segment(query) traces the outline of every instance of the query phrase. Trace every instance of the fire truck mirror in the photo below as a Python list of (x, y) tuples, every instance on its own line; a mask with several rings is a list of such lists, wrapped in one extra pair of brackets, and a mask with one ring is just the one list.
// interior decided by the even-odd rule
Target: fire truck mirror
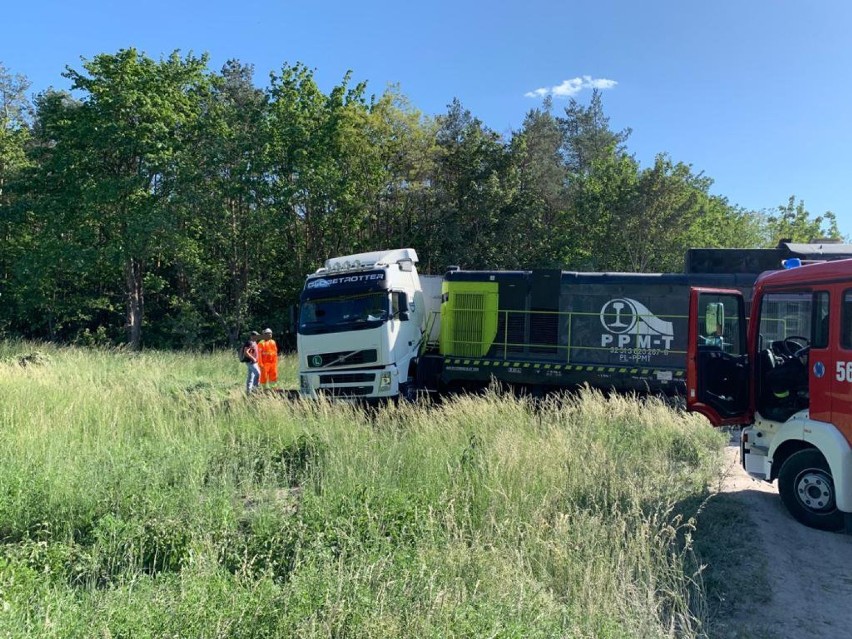
[(725, 315), (724, 308), (724, 303), (708, 303), (705, 312), (705, 334), (708, 336), (721, 336), (723, 331)]

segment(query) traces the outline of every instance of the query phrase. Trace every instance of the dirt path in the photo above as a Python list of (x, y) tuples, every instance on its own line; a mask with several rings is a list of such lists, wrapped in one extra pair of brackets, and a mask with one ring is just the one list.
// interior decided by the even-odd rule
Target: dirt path
[(834, 534), (810, 529), (793, 520), (784, 507), (777, 493), (777, 482), (772, 484), (751, 479), (740, 466), (738, 442), (726, 448), (727, 476), (720, 490), (743, 505), (756, 526), (765, 555), (767, 576), (771, 591), (768, 602), (751, 606), (740, 600), (740, 612), (733, 622), (742, 624), (743, 636), (775, 636), (790, 639), (852, 637), (852, 535)]

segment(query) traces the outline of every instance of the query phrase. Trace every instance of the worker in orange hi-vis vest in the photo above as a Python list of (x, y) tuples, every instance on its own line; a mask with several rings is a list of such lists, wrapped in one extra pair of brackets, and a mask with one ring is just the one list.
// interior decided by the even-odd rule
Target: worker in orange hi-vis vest
[(277, 369), (278, 367), (278, 351), (276, 341), (272, 338), (273, 334), (271, 329), (268, 328), (263, 331), (263, 338), (258, 344), (258, 350), (260, 358), (260, 365), (261, 371), (260, 384), (265, 387), (278, 381)]

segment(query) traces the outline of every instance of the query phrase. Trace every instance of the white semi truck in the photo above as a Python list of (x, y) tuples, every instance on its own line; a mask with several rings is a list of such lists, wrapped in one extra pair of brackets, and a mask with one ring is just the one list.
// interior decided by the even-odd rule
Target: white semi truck
[(312, 397), (319, 393), (349, 398), (386, 399), (405, 394), (413, 381), (414, 363), (432, 334), (437, 334), (441, 293), (441, 278), (436, 276), (419, 276), (416, 269), (417, 254), (412, 248), (351, 255), (329, 259), (322, 268), (308, 276), (301, 297), (297, 336), (301, 393)]
[(814, 264), (763, 274), (755, 284), (748, 323), (742, 292), (733, 290), (694, 289), (691, 293), (687, 365), (687, 407), (704, 415), (715, 425), (742, 426), (740, 447), (743, 467), (752, 477), (769, 482), (777, 480), (780, 497), (793, 517), (807, 526), (829, 531), (852, 530), (852, 259)]

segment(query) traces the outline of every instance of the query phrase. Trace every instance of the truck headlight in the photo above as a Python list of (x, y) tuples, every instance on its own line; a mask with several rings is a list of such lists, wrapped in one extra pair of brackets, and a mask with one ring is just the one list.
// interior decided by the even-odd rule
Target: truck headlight
[(308, 375), (300, 375), (300, 389), (301, 393), (306, 394), (310, 394), (311, 390), (311, 387)]
[(390, 371), (386, 371), (381, 373), (379, 381), (379, 391), (385, 391), (391, 389), (392, 379), (392, 375)]

